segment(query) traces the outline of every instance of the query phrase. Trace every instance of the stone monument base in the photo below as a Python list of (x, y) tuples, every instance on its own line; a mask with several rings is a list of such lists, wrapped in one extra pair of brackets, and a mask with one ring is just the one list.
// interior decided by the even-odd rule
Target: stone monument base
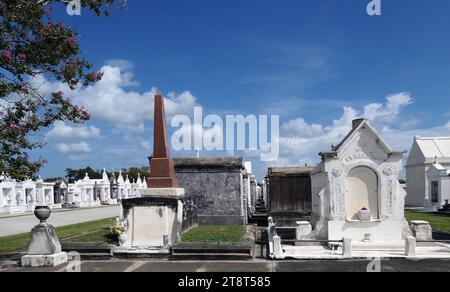
[(141, 197), (146, 198), (152, 198), (150, 197), (156, 198), (160, 197), (161, 198), (172, 198), (181, 199), (184, 197), (185, 193), (185, 189), (181, 188), (155, 188), (151, 189), (148, 189), (140, 190)]
[(22, 257), (21, 260), (21, 266), (24, 267), (56, 267), (63, 264), (67, 263), (68, 259), (67, 253), (65, 252), (60, 252), (60, 253), (49, 255), (27, 255)]
[(418, 241), (431, 241), (433, 236), (433, 233), (432, 228), (429, 222), (425, 221), (416, 220), (411, 222), (411, 229), (413, 233), (413, 234)]
[(312, 239), (312, 226), (310, 222), (306, 221), (299, 221), (295, 223), (297, 223), (296, 232), (296, 240), (300, 241), (301, 240), (308, 240)]
[(128, 227), (127, 232), (127, 240), (119, 250), (150, 250), (153, 248), (170, 248), (178, 239), (182, 232), (183, 212), (183, 205), (182, 201), (185, 193), (184, 189), (174, 188), (160, 188), (158, 189), (147, 189), (141, 191), (141, 198), (137, 198), (122, 200), (122, 204), (124, 219), (127, 223)]
[(372, 241), (402, 241), (405, 239), (405, 235), (409, 230), (409, 226), (405, 220), (378, 220), (366, 222), (354, 220), (333, 220), (327, 222), (328, 228), (328, 240), (340, 240), (343, 238), (350, 238), (354, 241), (361, 241), (366, 239), (369, 234)]

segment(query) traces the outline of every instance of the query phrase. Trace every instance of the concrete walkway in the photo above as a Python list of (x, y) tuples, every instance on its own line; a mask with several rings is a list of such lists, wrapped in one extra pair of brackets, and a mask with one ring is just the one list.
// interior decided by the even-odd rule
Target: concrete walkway
[[(384, 259), (374, 266), (373, 260), (366, 260), (342, 260), (326, 261), (322, 260), (314, 261), (288, 261), (274, 262), (265, 260), (245, 261), (162, 261), (128, 260), (90, 261), (83, 261), (79, 267), (81, 272), (179, 272), (183, 273), (190, 272), (224, 272), (228, 273), (235, 272), (251, 273), (260, 272), (365, 272), (370, 271), (393, 272), (450, 272), (450, 260), (435, 259), (421, 260), (395, 259)], [(21, 268), (16, 265), (2, 265), (0, 261), (0, 272), (65, 272), (68, 270), (66, 265), (54, 268)], [(73, 269), (75, 265), (71, 264), (69, 269)]]
[[(65, 211), (53, 212), (48, 222), (56, 227), (57, 227), (104, 219), (107, 218), (116, 217), (120, 216), (120, 206), (112, 206), (108, 207), (85, 209), (69, 210)], [(33, 227), (39, 223), (33, 213), (29, 215), (12, 217), (6, 218), (0, 218), (0, 237), (30, 232)]]

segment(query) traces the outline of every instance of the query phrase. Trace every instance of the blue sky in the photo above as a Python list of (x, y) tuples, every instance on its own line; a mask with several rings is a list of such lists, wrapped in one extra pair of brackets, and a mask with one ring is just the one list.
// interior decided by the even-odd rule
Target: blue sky
[[(93, 119), (85, 126), (76, 128), (68, 124), (60, 124), (46, 136), (47, 146), (34, 155), (46, 157), (50, 162), (42, 171), (43, 177), (62, 176), (66, 167), (123, 168), (147, 164), (147, 157), (151, 151), (151, 89), (157, 88), (174, 101), (169, 107), (169, 117), (178, 113), (189, 113), (193, 104), (201, 105), (206, 112), (220, 114), (279, 114), (281, 122), (281, 155), (277, 162), (263, 163), (250, 153), (244, 153), (253, 161), (256, 174), (261, 178), (269, 165), (300, 165), (317, 162), (317, 153), (338, 142), (349, 129), (351, 118), (364, 116), (369, 118), (393, 148), (409, 149), (414, 135), (450, 135), (450, 105), (450, 2), (446, 0), (423, 1), (419, 0), (382, 0), (382, 17), (369, 17), (366, 13), (367, 0), (190, 0), (130, 0), (127, 9), (112, 12), (111, 17), (96, 17), (85, 11), (81, 16), (67, 16), (62, 6), (56, 6), (55, 17), (61, 18), (80, 32), (80, 43), (85, 57), (94, 62), (97, 69), (108, 70), (108, 79), (99, 86), (73, 93), (73, 99), (87, 107), (93, 114)], [(172, 156), (189, 156), (195, 152), (173, 152)], [(203, 156), (228, 155), (232, 153), (211, 152)]]

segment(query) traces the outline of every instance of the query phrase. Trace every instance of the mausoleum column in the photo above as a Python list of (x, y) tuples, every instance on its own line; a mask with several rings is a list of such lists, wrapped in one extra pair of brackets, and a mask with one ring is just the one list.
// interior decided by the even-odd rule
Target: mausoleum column
[(3, 188), (0, 187), (0, 208), (4, 206), (4, 199)]
[(55, 197), (54, 188), (52, 187), (49, 193), (50, 199), (51, 204), (55, 204)]
[(26, 189), (24, 188), (23, 187), (22, 198), (22, 206), (24, 206), (28, 205), (26, 193)]

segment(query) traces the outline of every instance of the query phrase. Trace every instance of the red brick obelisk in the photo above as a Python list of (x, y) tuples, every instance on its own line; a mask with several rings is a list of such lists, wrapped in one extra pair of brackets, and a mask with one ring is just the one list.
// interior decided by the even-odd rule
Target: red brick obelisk
[(161, 93), (158, 91), (155, 96), (154, 101), (154, 142), (153, 155), (150, 159), (150, 176), (147, 182), (148, 188), (178, 188), (179, 184), (175, 176), (174, 163), (169, 157), (166, 127), (165, 122), (165, 118), (164, 99)]

